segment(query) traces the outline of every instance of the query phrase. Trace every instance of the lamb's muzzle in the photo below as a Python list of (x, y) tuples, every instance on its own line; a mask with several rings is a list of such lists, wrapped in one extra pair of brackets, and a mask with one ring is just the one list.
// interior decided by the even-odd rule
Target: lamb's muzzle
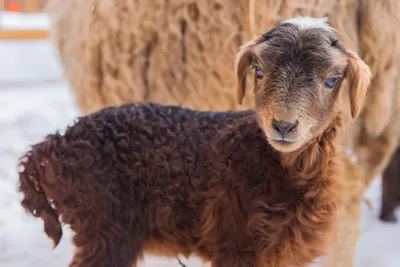
[[(239, 102), (244, 95), (247, 71), (252, 68), (256, 69), (255, 87), (256, 109), (236, 112), (203, 112), (159, 104), (139, 103), (109, 108), (81, 118), (63, 134), (48, 135), (46, 140), (33, 147), (20, 175), (20, 189), (25, 195), (22, 204), (29, 212), (38, 212), (47, 223), (48, 235), (58, 242), (61, 233), (56, 215), (75, 232), (74, 243), (77, 248), (71, 267), (111, 266), (130, 267), (146, 252), (169, 256), (194, 254), (210, 261), (213, 267), (236, 266), (304, 266), (325, 252), (326, 241), (334, 219), (336, 198), (334, 193), (337, 155), (337, 135), (341, 121), (337, 103), (342, 83), (346, 80), (351, 83), (350, 98), (354, 118), (358, 114), (368, 85), (369, 70), (357, 55), (343, 47), (328, 26), (321, 27), (325, 22), (310, 18), (300, 18), (294, 23), (290, 21), (280, 23), (269, 32), (244, 45), (238, 52), (236, 66), (239, 82), (237, 93)], [(297, 125), (283, 134), (275, 122), (293, 122)], [(37, 185), (28, 179), (33, 174), (40, 187), (40, 191), (35, 190)], [(52, 209), (46, 199), (52, 199), (56, 210)], [(303, 19), (307, 19), (307, 23), (297, 24)]]

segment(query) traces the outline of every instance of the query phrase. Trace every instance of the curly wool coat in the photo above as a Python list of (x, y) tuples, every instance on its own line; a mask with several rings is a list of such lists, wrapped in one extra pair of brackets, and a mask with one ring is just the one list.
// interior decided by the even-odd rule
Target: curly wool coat
[(193, 253), (212, 262), (214, 266), (303, 266), (324, 253), (326, 248), (327, 234), (333, 223), (335, 211), (334, 178), (337, 168), (336, 136), (340, 121), (337, 117), (322, 134), (302, 150), (286, 154), (279, 153), (270, 146), (258, 124), (255, 112), (251, 110), (232, 112), (199, 112), (177, 107), (138, 103), (105, 109), (80, 119), (62, 135), (58, 134), (49, 135), (44, 142), (34, 145), (21, 163), (25, 170), (20, 173), (20, 189), (24, 194), (22, 205), (35, 216), (44, 219), (46, 233), (58, 244), (62, 234), (58, 216), (75, 231), (74, 241), (77, 251), (70, 266), (130, 266), (145, 252), (154, 252), (170, 256), (180, 253), (186, 255)]

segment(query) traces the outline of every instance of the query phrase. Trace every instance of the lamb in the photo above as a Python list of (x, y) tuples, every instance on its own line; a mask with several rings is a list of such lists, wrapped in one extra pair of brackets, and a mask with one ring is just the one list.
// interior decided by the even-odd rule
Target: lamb
[(98, 0), (89, 1), (73, 0), (48, 0), (47, 10), (52, 18), (51, 35), (55, 43), (66, 76), (81, 112), (87, 114), (108, 106), (119, 105), (133, 101), (158, 102), (171, 105), (178, 105), (195, 109), (219, 111), (253, 108), (253, 97), (246, 97), (240, 107), (230, 89), (235, 86), (236, 78), (231, 70), (234, 60), (234, 52), (243, 41), (258, 35), (278, 21), (298, 15), (320, 17), (328, 15), (340, 38), (345, 46), (359, 52), (361, 58), (370, 66), (373, 77), (362, 113), (355, 122), (348, 112), (347, 94), (343, 100), (343, 123), (346, 131), (342, 138), (342, 145), (350, 150), (351, 157), (341, 156), (341, 164), (345, 168), (340, 176), (343, 186), (340, 202), (335, 233), (330, 239), (330, 247), (324, 267), (351, 267), (360, 229), (360, 213), (363, 195), (373, 179), (383, 171), (395, 151), (400, 135), (400, 72), (400, 42), (399, 27), (400, 1), (396, 0), (284, 0), (199, 0), (195, 1), (179, 0), (162, 1)]
[(74, 231), (75, 255), (70, 265), (75, 267), (134, 266), (144, 253), (154, 253), (167, 256), (196, 255), (211, 263), (213, 267), (230, 266), (304, 266), (325, 253), (327, 240), (335, 219), (339, 141), (341, 122), (340, 97), (344, 83), (350, 84), (348, 91), (352, 117), (359, 116), (371, 77), (369, 67), (353, 52), (344, 46), (324, 20), (306, 17), (288, 20), (277, 24), (268, 32), (244, 44), (236, 55), (235, 66), (238, 82), (236, 95), (239, 103), (244, 99), (249, 71), (254, 70), (255, 110), (217, 112), (197, 111), (181, 107), (141, 102), (106, 108), (81, 118), (63, 134), (49, 134), (43, 142), (33, 145), (21, 160), (20, 190), (24, 195), (21, 205), (28, 211), (43, 220), (45, 231), (57, 246), (62, 236), (60, 219)]
[(393, 222), (391, 223), (398, 222), (394, 212), (396, 208), (400, 205), (400, 148), (398, 148), (396, 152), (392, 158), (388, 166), (383, 173), (382, 180), (382, 203), (380, 215), (380, 220), (387, 222)]

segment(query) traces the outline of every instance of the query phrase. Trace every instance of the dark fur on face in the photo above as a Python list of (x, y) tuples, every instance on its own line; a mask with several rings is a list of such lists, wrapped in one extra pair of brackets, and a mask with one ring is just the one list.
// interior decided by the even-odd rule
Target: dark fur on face
[[(313, 107), (306, 97), (322, 101), (333, 100), (338, 93), (318, 93), (304, 87), (305, 94), (295, 93), (301, 89), (285, 89), (289, 84), (318, 83), (304, 80), (307, 75), (298, 68), (296, 76), (284, 71), (285, 67), (275, 69), (265, 63), (263, 69), (266, 80), (280, 73), (286, 74), (276, 88), (268, 87), (272, 92), (261, 93), (271, 82), (259, 81), (256, 88), (257, 110), (230, 112), (201, 112), (177, 107), (146, 103), (141, 103), (109, 108), (81, 118), (62, 135), (58, 134), (49, 135), (44, 141), (33, 146), (20, 164), (25, 168), (20, 174), (20, 191), (25, 194), (21, 204), (26, 210), (43, 219), (46, 233), (57, 245), (62, 235), (61, 222), (69, 225), (74, 232), (75, 255), (69, 267), (133, 267), (144, 253), (153, 253), (166, 256), (196, 255), (211, 263), (211, 267), (272, 267), (305, 266), (325, 253), (328, 236), (334, 222), (336, 208), (337, 134), (341, 125), (340, 115), (332, 103), (326, 107), (318, 103)], [(264, 120), (270, 115), (284, 114), (281, 108), (284, 103), (281, 93), (291, 97), (292, 93), (306, 101), (297, 114), (303, 114), (307, 109), (314, 108), (319, 128), (313, 132), (313, 139), (300, 149), (285, 153), (273, 148), (266, 140)], [(278, 26), (282, 36), (287, 35), (284, 44), (297, 36), (296, 30), (285, 32), (290, 26)], [(301, 54), (291, 54), (305, 62), (312, 60), (325, 66), (326, 62), (305, 58)], [(314, 37), (308, 41), (321, 44), (327, 40), (323, 34), (319, 40)], [(265, 56), (269, 44), (263, 44), (261, 50)], [(272, 41), (278, 34), (276, 29), (273, 36), (265, 35)], [(301, 125), (308, 121), (300, 115)], [(243, 61), (239, 60), (239, 71)]]
[(382, 221), (389, 222), (396, 222), (397, 220), (395, 214), (395, 210), (400, 204), (400, 149), (399, 147), (394, 155), (393, 155), (389, 164), (383, 173), (382, 179), (382, 204), (380, 218)]
[[(270, 143), (277, 149), (284, 152), (289, 152), (298, 149), (321, 132), (334, 117), (338, 104), (338, 99), (342, 83), (346, 78), (351, 84), (350, 96), (353, 118), (357, 117), (360, 111), (360, 106), (364, 99), (371, 75), (369, 69), (356, 54), (344, 48), (331, 29), (321, 22), (309, 25), (302, 25), (293, 20), (276, 25), (269, 33), (243, 45), (236, 60), (236, 68), (240, 82), (237, 95), (240, 103), (245, 93), (247, 71), (255, 69), (255, 86), (254, 91), (258, 116), (259, 120)], [(283, 134), (278, 124), (292, 124), (296, 126)]]

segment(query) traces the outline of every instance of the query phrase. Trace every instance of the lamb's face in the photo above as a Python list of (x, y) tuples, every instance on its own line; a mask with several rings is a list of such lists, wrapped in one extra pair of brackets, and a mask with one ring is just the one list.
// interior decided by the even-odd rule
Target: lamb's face
[[(239, 77), (244, 68), (254, 70), (255, 78), (255, 98), (257, 114), (260, 124), (272, 146), (278, 150), (284, 152), (294, 151), (302, 146), (323, 130), (335, 116), (337, 112), (337, 101), (341, 85), (346, 73), (348, 65), (348, 55), (344, 47), (340, 43), (330, 27), (326, 25), (323, 19), (318, 20), (311, 18), (297, 18), (280, 23), (269, 32), (243, 46), (238, 54), (236, 65)], [(245, 78), (243, 78), (238, 90), (239, 100), (244, 96)]]

